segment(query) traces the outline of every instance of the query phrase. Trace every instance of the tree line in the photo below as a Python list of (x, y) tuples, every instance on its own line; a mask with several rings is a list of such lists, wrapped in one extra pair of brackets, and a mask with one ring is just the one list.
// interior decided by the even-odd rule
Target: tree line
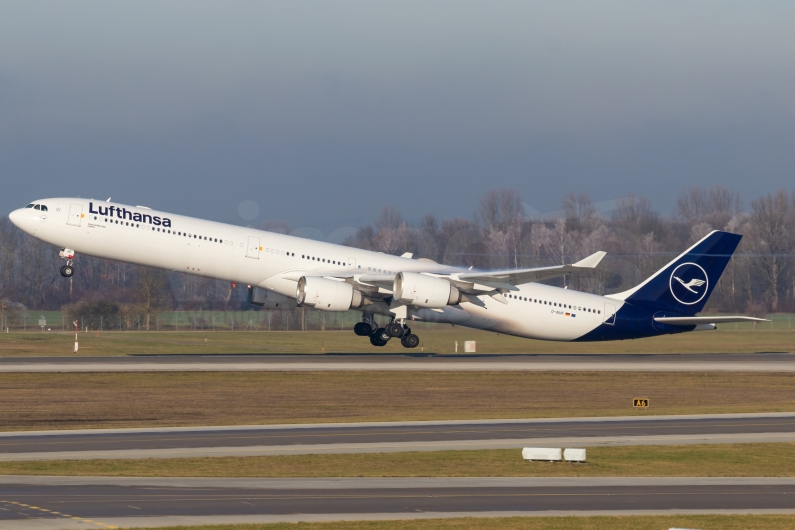
[[(556, 280), (556, 284), (599, 294), (614, 292), (637, 284), (709, 232), (717, 228), (743, 234), (743, 240), (715, 290), (705, 311), (744, 312), (755, 315), (795, 310), (795, 268), (792, 261), (795, 248), (795, 193), (783, 190), (754, 199), (746, 209), (739, 193), (722, 186), (707, 188), (694, 187), (681, 192), (674, 213), (662, 216), (643, 195), (617, 198), (606, 211), (583, 193), (566, 193), (559, 211), (543, 217), (528, 215), (519, 191), (503, 188), (483, 193), (472, 215), (439, 219), (430, 213), (414, 225), (407, 222), (396, 207), (386, 205), (374, 221), (359, 228), (345, 245), (392, 254), (413, 253), (414, 257), (445, 264), (487, 269), (535, 267), (571, 263), (601, 249), (609, 253), (603, 264), (593, 272)], [(245, 286), (234, 289), (228, 282), (151, 269), (77, 254), (75, 261), (78, 273), (68, 280), (59, 275), (58, 249), (25, 234), (4, 218), (0, 222), (0, 309), (9, 312), (31, 309), (65, 309), (71, 312), (112, 314), (131, 324), (166, 310), (219, 310), (247, 308)], [(290, 234), (290, 227), (284, 221), (265, 221), (258, 228)]]

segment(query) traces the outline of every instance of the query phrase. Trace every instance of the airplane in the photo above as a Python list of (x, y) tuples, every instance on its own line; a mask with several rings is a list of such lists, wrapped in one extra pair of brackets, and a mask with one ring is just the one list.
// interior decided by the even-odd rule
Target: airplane
[(158, 211), (145, 207), (79, 198), (40, 199), (10, 213), (8, 218), (24, 232), (61, 248), (60, 257), (66, 260), (60, 274), (66, 278), (73, 276), (75, 253), (249, 285), (249, 301), (257, 307), (287, 309), (305, 307), (334, 312), (353, 310), (362, 312), (362, 320), (353, 328), (356, 335), (368, 337), (373, 346), (383, 346), (396, 337), (406, 349), (419, 346), (420, 338), (410, 330), (411, 321), (444, 323), (533, 339), (580, 342), (620, 340), (711, 329), (722, 323), (765, 320), (744, 316), (695, 316), (702, 310), (742, 236), (714, 230), (640, 284), (624, 292), (602, 296), (543, 284), (539, 281), (594, 269), (606, 254), (600, 251), (573, 264), (526, 269), (483, 271), (443, 265), (408, 254), (396, 256)]

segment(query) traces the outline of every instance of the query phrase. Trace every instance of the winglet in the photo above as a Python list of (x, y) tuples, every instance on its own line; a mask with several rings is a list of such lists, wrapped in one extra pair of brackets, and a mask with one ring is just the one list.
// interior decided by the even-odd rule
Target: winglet
[(573, 264), (573, 266), (577, 267), (588, 268), (595, 268), (606, 254), (607, 253), (603, 251), (599, 251)]

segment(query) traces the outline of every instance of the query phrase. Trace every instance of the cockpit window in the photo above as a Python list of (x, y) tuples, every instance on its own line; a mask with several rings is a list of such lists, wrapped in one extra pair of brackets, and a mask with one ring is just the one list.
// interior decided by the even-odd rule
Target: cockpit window
[(41, 211), (48, 211), (48, 209), (46, 205), (41, 205)]
[(40, 210), (40, 205), (35, 205), (34, 208), (36, 210)]
[(33, 208), (34, 206), (34, 204), (33, 205), (32, 203), (28, 205), (24, 208)]

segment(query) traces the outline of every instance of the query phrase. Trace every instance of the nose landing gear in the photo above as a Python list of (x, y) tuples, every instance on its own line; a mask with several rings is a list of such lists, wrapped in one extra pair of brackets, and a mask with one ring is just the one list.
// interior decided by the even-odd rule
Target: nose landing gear
[(68, 278), (74, 275), (74, 269), (72, 265), (68, 264), (63, 266), (60, 269), (60, 274), (64, 277)]
[(59, 256), (67, 261), (66, 265), (62, 266), (60, 269), (60, 274), (64, 277), (68, 278), (72, 277), (74, 273), (73, 260), (75, 252), (70, 249), (64, 248), (60, 250)]

